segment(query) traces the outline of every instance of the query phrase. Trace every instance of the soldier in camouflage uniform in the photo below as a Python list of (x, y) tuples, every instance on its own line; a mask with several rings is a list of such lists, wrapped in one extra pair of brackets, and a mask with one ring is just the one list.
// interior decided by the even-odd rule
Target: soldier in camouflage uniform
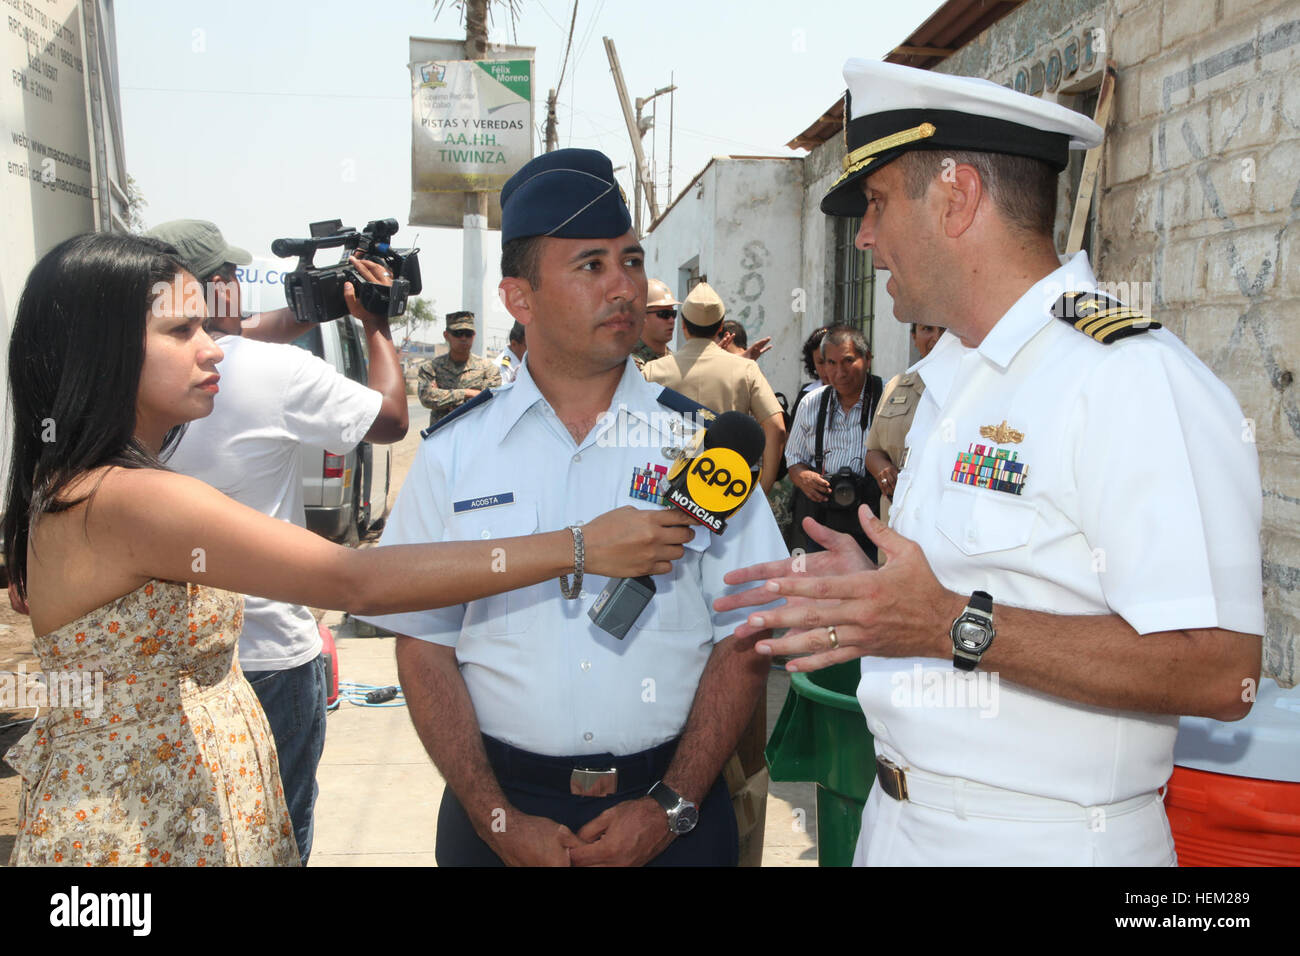
[(671, 353), (667, 344), (673, 340), (677, 310), (680, 302), (673, 297), (666, 283), (653, 279), (648, 281), (647, 308), (646, 320), (640, 341), (631, 354), (639, 370), (643, 370), (646, 363)]
[(418, 393), (422, 406), (431, 409), (430, 426), (484, 389), (502, 385), (500, 371), (493, 362), (471, 353), (474, 337), (474, 313), (466, 311), (447, 314), (447, 330), (443, 333), (449, 347), (449, 352), (423, 364), (418, 371), (419, 386)]

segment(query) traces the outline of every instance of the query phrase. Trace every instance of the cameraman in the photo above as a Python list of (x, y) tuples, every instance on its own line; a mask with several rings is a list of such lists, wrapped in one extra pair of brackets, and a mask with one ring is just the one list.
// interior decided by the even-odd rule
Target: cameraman
[(881, 377), (870, 374), (871, 353), (860, 330), (846, 325), (831, 326), (819, 346), (829, 384), (813, 390), (798, 405), (785, 453), (789, 473), (796, 490), (793, 507), (795, 545), (809, 552), (823, 549), (803, 533), (802, 519), (809, 515), (832, 529), (851, 534), (873, 562), (877, 552), (857, 522), (857, 507), (865, 503), (878, 513), (880, 488), (864, 468), (864, 434), (870, 425), (882, 392)]
[[(214, 223), (185, 219), (161, 225), (147, 233), (175, 247), (188, 270), (205, 285), (206, 298), (212, 305), (209, 326), (224, 352), (219, 393), (211, 415), (191, 422), (167, 464), (174, 470), (195, 477), (262, 513), (305, 527), (301, 447), (308, 446), (342, 455), (362, 441), (388, 443), (402, 440), (408, 429), (408, 408), (404, 381), (386, 318), (368, 313), (359, 303), (351, 283), (344, 288), (348, 310), (364, 324), (369, 352), (369, 388), (347, 378), (303, 348), (252, 339), (258, 333), (285, 340), (291, 319), (272, 322), (242, 321), (235, 264), (249, 261), (247, 252), (228, 245)], [(310, 855), (317, 768), (324, 745), (328, 677), (317, 624), (308, 608), (246, 596), (238, 653), (241, 664), (266, 713), (275, 740), (283, 786), (303, 865)], [(392, 280), (383, 264), (353, 258), (352, 265), (368, 282), (389, 286)], [(298, 336), (308, 327), (298, 324)]]

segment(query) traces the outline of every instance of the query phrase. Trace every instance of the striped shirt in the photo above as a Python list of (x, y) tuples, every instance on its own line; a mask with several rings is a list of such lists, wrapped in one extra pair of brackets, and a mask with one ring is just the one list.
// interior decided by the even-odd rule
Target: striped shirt
[[(821, 386), (809, 392), (799, 403), (785, 450), (787, 467), (802, 464), (813, 468), (814, 462), (817, 417), (823, 395), (828, 388), (833, 392), (827, 417), (826, 434), (823, 440), (824, 459), (823, 474), (833, 474), (847, 465), (856, 474), (864, 474), (864, 431), (862, 427), (863, 402), (861, 397), (849, 411), (845, 412), (832, 386)], [(864, 385), (864, 393), (873, 381), (869, 375)]]

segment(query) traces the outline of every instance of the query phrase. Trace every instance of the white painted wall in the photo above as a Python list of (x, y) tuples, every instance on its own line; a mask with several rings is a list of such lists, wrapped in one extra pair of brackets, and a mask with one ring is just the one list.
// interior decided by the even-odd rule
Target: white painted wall
[[(835, 248), (835, 221), (821, 212), (819, 203), (842, 172), (843, 142), (841, 137), (833, 137), (804, 158), (806, 183), (803, 204), (804, 242), (803, 281), (809, 292), (810, 308), (803, 324), (805, 336), (815, 329), (832, 321), (834, 316)], [(910, 345), (910, 326), (896, 321), (893, 315), (893, 300), (884, 287), (889, 274), (878, 273), (874, 287), (873, 371), (885, 380), (902, 371), (916, 360)]]
[[(727, 304), (728, 316), (744, 324), (752, 342), (765, 335), (773, 336), (773, 349), (759, 361), (773, 388), (792, 400), (807, 376), (802, 366), (802, 344), (808, 334), (834, 318), (834, 251), (835, 221), (820, 212), (819, 202), (839, 173), (842, 144), (835, 138), (804, 159), (713, 159), (644, 241), (648, 276), (668, 282), (678, 297), (684, 299), (689, 268), (694, 263)], [(876, 283), (873, 372), (887, 379), (913, 363), (908, 326), (894, 320), (891, 299), (880, 280)]]
[(800, 159), (732, 159), (719, 157), (712, 161), (643, 242), (647, 254), (647, 276), (668, 282), (679, 299), (685, 296), (689, 266), (698, 259), (698, 268), (727, 305), (727, 317), (743, 323), (752, 343), (763, 336), (773, 336), (772, 349), (758, 361), (773, 388), (792, 399), (802, 378), (800, 350), (804, 335), (802, 315), (794, 311), (802, 270), (801, 206), (802, 202), (802, 172)]

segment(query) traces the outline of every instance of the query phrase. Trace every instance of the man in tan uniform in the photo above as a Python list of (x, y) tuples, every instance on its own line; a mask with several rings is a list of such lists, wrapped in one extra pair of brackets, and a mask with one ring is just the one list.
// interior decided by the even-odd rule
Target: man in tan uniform
[(648, 282), (646, 318), (640, 340), (631, 355), (638, 368), (643, 370), (646, 364), (670, 353), (668, 344), (673, 338), (678, 307), (681, 303), (673, 297), (667, 283), (651, 278)]
[(781, 407), (770, 386), (754, 361), (733, 355), (720, 348), (713, 340), (724, 319), (725, 306), (715, 291), (703, 281), (693, 289), (681, 307), (686, 342), (677, 352), (647, 363), (643, 371), (648, 381), (666, 386), (687, 396), (719, 414), (729, 411), (739, 411), (750, 415), (762, 426), (766, 440), (761, 478), (762, 490), (766, 493), (774, 482), (784, 447), (786, 431)]
[[(899, 470), (904, 464), (905, 441), (913, 419), (919, 399), (926, 386), (918, 373), (905, 372), (893, 377), (885, 386), (873, 421), (866, 435), (864, 465), (868, 473), (875, 478), (882, 492), (880, 519), (886, 523)], [(945, 330), (941, 327), (913, 323), (911, 329), (911, 339), (921, 358), (927, 357)]]
[(502, 385), (500, 370), (490, 361), (471, 353), (474, 337), (474, 313), (466, 311), (448, 313), (444, 337), (448, 344), (449, 352), (421, 365), (419, 372), (419, 397), (422, 405), (431, 410), (430, 426), (487, 388)]

